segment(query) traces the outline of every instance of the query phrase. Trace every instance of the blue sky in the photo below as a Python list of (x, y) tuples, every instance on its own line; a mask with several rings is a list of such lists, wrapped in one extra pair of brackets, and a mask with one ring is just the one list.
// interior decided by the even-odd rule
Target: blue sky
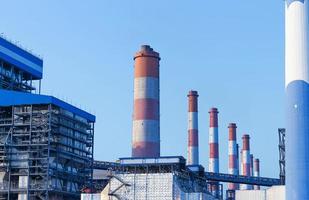
[(44, 66), (43, 93), (52, 94), (96, 114), (97, 120), (95, 132), (95, 159), (113, 161), (120, 157), (130, 156), (133, 102), (133, 56), (142, 44), (150, 44), (161, 56), (161, 149), (162, 155), (182, 155), (186, 157), (187, 131), (187, 93), (191, 88), (199, 91), (200, 162), (208, 169), (208, 109), (213, 106), (218, 107), (219, 111), (220, 167), (221, 172), (227, 172), (227, 127), (229, 122), (236, 122), (238, 126), (238, 142), (241, 142), (241, 134), (246, 133), (251, 135), (251, 150), (261, 161), (261, 176), (277, 177), (279, 172), (278, 161), (278, 141), (277, 128), (284, 125), (284, 2), (264, 0), (256, 1), (247, 1), (159, 0), (150, 2), (137, 0), (124, 1), (102, 0), (78, 1), (74, 0), (58, 1), (29, 0), (25, 1), (11, 0), (1, 2), (0, 32), (44, 57)]

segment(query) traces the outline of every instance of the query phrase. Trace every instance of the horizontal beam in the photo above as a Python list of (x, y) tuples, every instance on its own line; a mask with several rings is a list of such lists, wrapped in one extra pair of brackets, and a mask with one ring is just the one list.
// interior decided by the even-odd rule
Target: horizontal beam
[[(253, 177), (249, 176), (233, 175), (229, 174), (217, 173), (205, 172), (203, 177), (199, 177), (209, 181), (228, 182), (232, 183), (236, 183), (254, 185), (267, 186), (280, 185), (280, 179), (269, 178), (263, 177)], [(122, 165), (120, 163), (110, 162), (98, 161), (94, 161), (93, 166), (94, 169), (100, 169), (105, 170), (112, 169), (110, 170), (120, 169)], [(146, 163), (140, 165), (143, 167), (146, 165), (150, 165), (148, 166), (155, 165), (159, 165), (157, 164), (144, 164)], [(189, 169), (186, 170), (190, 171)]]
[(253, 185), (267, 186), (280, 185), (280, 179), (271, 178), (261, 177), (256, 177), (237, 175), (225, 174), (221, 173), (217, 173), (205, 172), (205, 177), (207, 180), (214, 181), (224, 182), (237, 183)]

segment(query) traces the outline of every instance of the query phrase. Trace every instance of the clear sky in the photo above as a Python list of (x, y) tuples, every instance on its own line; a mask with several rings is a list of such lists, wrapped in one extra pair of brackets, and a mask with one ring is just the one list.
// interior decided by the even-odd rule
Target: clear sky
[(261, 176), (278, 177), (279, 170), (278, 159), (278, 141), (277, 128), (284, 125), (284, 2), (265, 0), (254, 1), (166, 0), (147, 1), (135, 0), (120, 1), (112, 0), (91, 0), (87, 1), (65, 0), (26, 0), (1, 1), (0, 32), (23, 45), (44, 56), (44, 68), (43, 93), (52, 94), (90, 111), (97, 116), (95, 132), (95, 159), (113, 161), (120, 157), (130, 156), (133, 102), (133, 56), (142, 44), (150, 44), (161, 56), (161, 149), (162, 155), (182, 155), (186, 157), (187, 135), (187, 93), (189, 89), (199, 90), (200, 161), (208, 169), (208, 109), (213, 106), (219, 109), (220, 170), (227, 173), (227, 140), (228, 132), (227, 127), (229, 122), (236, 122), (238, 126), (238, 140), (240, 144), (242, 133), (251, 134), (251, 149), (255, 156), (261, 158)]

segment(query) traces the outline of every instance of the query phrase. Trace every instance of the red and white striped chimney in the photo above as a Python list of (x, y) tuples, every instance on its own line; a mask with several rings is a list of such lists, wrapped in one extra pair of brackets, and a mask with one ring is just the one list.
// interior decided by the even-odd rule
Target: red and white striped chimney
[[(260, 177), (260, 163), (259, 159), (254, 159), (254, 175), (253, 173), (254, 177)], [(258, 185), (254, 185), (254, 190), (260, 190), (260, 186)]]
[[(230, 123), (228, 127), (229, 131), (228, 151), (229, 159), (229, 164), (228, 173), (233, 175), (237, 175), (239, 174), (238, 163), (238, 152), (236, 138), (236, 129), (237, 127), (235, 123)], [(228, 185), (228, 189), (231, 190), (237, 190), (239, 185), (235, 183), (229, 183)]]
[[(250, 136), (246, 134), (242, 137), (243, 142), (242, 155), (243, 175), (246, 176), (250, 176), (250, 162), (251, 164), (250, 157)], [(252, 189), (251, 185), (243, 184), (242, 185), (241, 189), (245, 190), (249, 190)]]
[(142, 45), (140, 51), (135, 54), (134, 59), (135, 63), (134, 90), (134, 109), (133, 120), (132, 157), (160, 157), (160, 135), (159, 90), (159, 64), (160, 58), (159, 53), (155, 52), (149, 45)]
[(190, 165), (199, 165), (199, 156), (198, 127), (198, 96), (199, 96), (197, 91), (194, 91), (190, 90), (187, 96), (188, 98), (188, 157), (187, 164)]
[[(219, 157), (218, 132), (218, 109), (216, 108), (211, 108), (209, 112), (210, 116), (209, 138), (209, 153), (210, 151), (209, 160), (209, 172), (219, 173)], [(212, 187), (212, 191), (215, 196), (217, 196), (219, 191), (218, 190), (218, 183), (215, 182)]]

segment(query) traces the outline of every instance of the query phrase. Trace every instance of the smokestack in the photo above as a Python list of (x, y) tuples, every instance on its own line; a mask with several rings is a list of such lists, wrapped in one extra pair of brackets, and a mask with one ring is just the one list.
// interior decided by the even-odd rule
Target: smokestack
[[(217, 108), (211, 108), (209, 112), (210, 116), (209, 138), (209, 149), (210, 153), (209, 160), (209, 172), (219, 173), (219, 154), (218, 135), (218, 112)], [(218, 194), (218, 183), (216, 182), (213, 183), (212, 190), (213, 193), (216, 197)]]
[[(229, 131), (228, 151), (229, 159), (229, 168), (228, 170), (229, 174), (236, 175), (240, 174), (239, 173), (238, 164), (238, 146), (236, 140), (236, 129), (237, 127), (235, 123), (230, 123), (228, 127)], [(228, 189), (231, 190), (238, 190), (238, 187), (239, 185), (235, 183), (229, 183), (228, 185)]]
[(243, 151), (241, 148), (240, 153), (240, 174), (243, 175), (244, 175), (243, 168)]
[(151, 47), (147, 45), (142, 45), (140, 51), (135, 54), (134, 59), (135, 63), (134, 90), (134, 103), (133, 126), (132, 157), (160, 157), (160, 132), (159, 99), (159, 64), (160, 58), (159, 53), (155, 52)]
[[(254, 159), (254, 172), (253, 176), (256, 177), (260, 177), (260, 166), (259, 159)], [(254, 190), (260, 190), (260, 186), (258, 185), (254, 185)]]
[[(242, 136), (243, 144), (242, 155), (242, 159), (243, 175), (246, 176), (250, 176), (250, 165), (251, 161), (250, 154), (250, 136), (246, 134)], [(242, 183), (241, 188), (244, 190), (248, 190), (252, 189), (251, 185), (243, 184)]]
[(309, 17), (309, 4), (308, 0), (285, 0), (285, 76), (286, 98), (286, 121), (287, 119), (286, 136), (286, 199), (290, 200), (309, 199), (309, 192), (308, 188), (309, 182), (309, 136), (308, 138), (309, 130), (309, 59), (308, 55), (309, 43), (308, 21)]
[(187, 164), (190, 165), (199, 165), (199, 156), (198, 137), (198, 96), (199, 96), (197, 91), (189, 91), (188, 96), (187, 94), (188, 100), (188, 159)]
[(254, 158), (253, 154), (250, 154), (250, 176), (253, 176), (253, 162)]
[(236, 161), (237, 164), (238, 174), (241, 174), (239, 164), (239, 144), (236, 145), (237, 149), (237, 163)]

